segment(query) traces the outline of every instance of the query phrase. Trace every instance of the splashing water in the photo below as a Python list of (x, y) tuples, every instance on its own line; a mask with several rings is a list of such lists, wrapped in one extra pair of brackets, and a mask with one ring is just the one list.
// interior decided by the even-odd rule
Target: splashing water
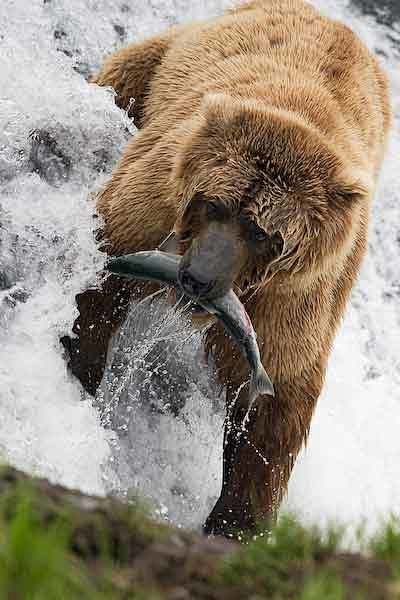
[[(217, 14), (231, 4), (226, 0), (158, 0), (125, 3), (117, 0), (30, 0), (14, 0), (0, 4), (0, 455), (15, 466), (73, 487), (101, 494), (113, 491), (123, 495), (136, 488), (153, 500), (159, 514), (183, 526), (199, 526), (218, 493), (220, 482), (223, 414), (212, 368), (202, 363), (200, 335), (192, 333), (183, 317), (176, 316), (162, 301), (134, 305), (110, 352), (108, 367), (94, 405), (66, 370), (58, 337), (70, 331), (76, 313), (74, 295), (94, 284), (105, 260), (92, 239), (96, 221), (90, 196), (108, 176), (130, 136), (136, 132), (133, 123), (114, 104), (112, 92), (87, 84), (88, 74), (94, 72), (105, 55), (119, 47), (175, 23)], [(397, 510), (400, 487), (396, 460), (399, 454), (400, 399), (399, 330), (400, 301), (399, 242), (396, 226), (400, 216), (397, 165), (399, 154), (400, 84), (397, 76), (400, 26), (385, 27), (354, 11), (346, 0), (315, 0), (319, 9), (348, 23), (380, 57), (393, 80), (393, 102), (396, 119), (391, 145), (375, 200), (369, 253), (331, 357), (326, 386), (313, 422), (309, 444), (295, 467), (285, 506), (309, 521), (323, 523), (334, 518), (356, 527), (365, 518), (372, 530), (387, 512)]]
[(176, 311), (163, 299), (149, 298), (132, 307), (109, 352), (108, 364), (96, 401), (103, 425), (118, 433), (118, 440), (114, 445), (111, 459), (123, 490), (127, 481), (148, 498), (152, 498), (158, 512), (181, 525), (199, 524), (207, 515), (215, 498), (214, 494), (219, 485), (219, 470), (214, 470), (221, 458), (222, 442), (223, 402), (219, 401), (218, 389), (213, 368), (205, 364), (201, 334), (193, 330), (181, 311)]

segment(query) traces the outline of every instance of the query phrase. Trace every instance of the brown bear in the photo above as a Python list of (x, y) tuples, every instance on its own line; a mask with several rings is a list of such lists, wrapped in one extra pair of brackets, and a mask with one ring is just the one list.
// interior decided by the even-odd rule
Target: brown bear
[[(133, 138), (99, 197), (97, 207), (104, 220), (103, 236), (112, 255), (156, 248), (172, 229), (176, 232), (179, 253), (185, 256), (181, 281), (184, 288), (199, 297), (211, 297), (236, 285), (257, 333), (263, 363), (275, 384), (275, 397), (258, 397), (243, 431), (243, 421), (247, 408), (247, 388), (241, 386), (248, 376), (248, 367), (234, 344), (217, 323), (208, 331), (207, 348), (215, 356), (220, 376), (227, 389), (227, 414), (223, 459), (223, 483), (221, 495), (205, 524), (206, 532), (225, 533), (234, 529), (253, 528), (259, 521), (274, 515), (284, 492), (297, 455), (308, 434), (313, 411), (322, 388), (331, 345), (366, 249), (370, 204), (384, 151), (390, 120), (387, 80), (375, 59), (349, 27), (322, 15), (301, 0), (255, 0), (207, 22), (175, 28), (110, 55), (93, 82), (115, 88), (118, 106), (128, 108), (140, 130)], [(125, 314), (133, 289), (115, 278), (108, 278), (100, 289), (88, 291), (77, 299), (81, 314), (73, 329), (79, 337), (68, 342), (72, 367), (92, 392), (101, 378), (109, 338)]]

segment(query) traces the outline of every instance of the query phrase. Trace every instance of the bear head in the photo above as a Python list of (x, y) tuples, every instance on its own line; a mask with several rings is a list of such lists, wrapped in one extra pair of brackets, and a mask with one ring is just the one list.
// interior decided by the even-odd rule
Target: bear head
[(355, 243), (359, 228), (366, 225), (365, 208), (372, 184), (354, 159), (346, 161), (334, 143), (303, 115), (269, 106), (258, 100), (235, 98), (223, 93), (205, 95), (200, 111), (187, 125), (187, 131), (176, 158), (172, 176), (178, 187), (179, 207), (175, 228), (183, 257), (180, 276), (182, 286), (193, 297), (216, 297), (236, 284), (243, 290), (258, 289), (274, 278), (279, 280), (281, 285), (295, 277), (299, 281), (317, 277), (341, 266)]

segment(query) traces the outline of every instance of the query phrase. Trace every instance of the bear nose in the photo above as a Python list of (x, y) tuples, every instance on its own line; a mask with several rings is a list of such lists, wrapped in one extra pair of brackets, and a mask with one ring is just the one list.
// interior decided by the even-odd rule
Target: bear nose
[(193, 298), (204, 298), (211, 291), (213, 284), (209, 282), (200, 281), (192, 275), (188, 269), (182, 269), (179, 275), (179, 282), (181, 286), (187, 295)]

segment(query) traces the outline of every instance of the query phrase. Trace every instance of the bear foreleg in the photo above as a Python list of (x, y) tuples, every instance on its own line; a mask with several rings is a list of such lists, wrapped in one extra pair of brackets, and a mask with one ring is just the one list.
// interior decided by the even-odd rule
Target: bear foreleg
[[(242, 392), (232, 408), (228, 412), (226, 421), (223, 456), (223, 481), (221, 495), (204, 525), (205, 533), (237, 536), (239, 532), (253, 530), (267, 521), (274, 521), (282, 498), (287, 489), (289, 478), (296, 458), (308, 434), (312, 415), (319, 392), (308, 392), (304, 386), (305, 380), (303, 376), (299, 382), (275, 385), (276, 396), (272, 398), (267, 396), (258, 398), (256, 404), (248, 415), (246, 389)], [(232, 402), (233, 393), (228, 393)]]

